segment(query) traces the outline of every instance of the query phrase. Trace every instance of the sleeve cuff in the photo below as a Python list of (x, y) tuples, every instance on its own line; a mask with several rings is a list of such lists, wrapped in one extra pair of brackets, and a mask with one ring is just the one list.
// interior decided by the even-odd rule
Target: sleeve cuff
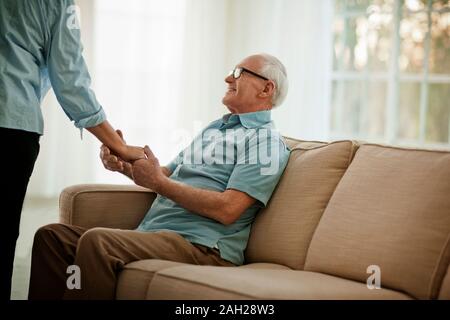
[(170, 163), (165, 166), (172, 174), (176, 168), (179, 165), (173, 162)]
[(78, 128), (88, 128), (93, 127), (98, 125), (106, 120), (106, 115), (102, 108), (101, 108), (94, 114), (92, 114), (84, 118), (75, 121), (75, 126)]
[(240, 191), (245, 193), (251, 197), (255, 199), (260, 203), (262, 207), (266, 207), (267, 204), (269, 199), (267, 199), (267, 195), (264, 194), (254, 188), (250, 186), (243, 185), (238, 183), (234, 183), (227, 186), (226, 189), (232, 189)]

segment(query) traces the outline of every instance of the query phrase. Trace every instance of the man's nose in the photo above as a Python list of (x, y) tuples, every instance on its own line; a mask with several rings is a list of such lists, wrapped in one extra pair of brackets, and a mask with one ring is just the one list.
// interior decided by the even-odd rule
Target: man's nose
[(230, 74), (231, 75), (227, 75), (225, 79), (226, 84), (227, 83), (231, 83), (235, 80), (233, 76)]

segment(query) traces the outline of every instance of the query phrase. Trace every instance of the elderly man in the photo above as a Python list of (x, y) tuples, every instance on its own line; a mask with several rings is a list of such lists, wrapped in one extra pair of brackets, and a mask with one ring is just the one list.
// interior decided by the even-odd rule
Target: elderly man
[[(253, 220), (258, 210), (266, 205), (288, 161), (289, 150), (278, 133), (273, 130), (270, 110), (282, 102), (287, 92), (287, 78), (285, 68), (279, 60), (267, 54), (248, 56), (224, 79), (229, 86), (222, 102), (232, 112), (213, 122), (184, 150), (167, 167), (161, 167), (150, 149), (145, 147), (147, 158), (128, 163), (110, 153), (109, 149), (102, 145), (101, 158), (106, 168), (113, 171), (119, 171), (134, 180), (136, 184), (149, 188), (158, 194), (147, 214), (136, 230), (121, 230), (101, 228), (87, 229), (71, 225), (55, 224), (44, 226), (36, 232), (33, 249), (29, 299), (57, 299), (62, 297), (84, 299), (114, 299), (117, 274), (128, 262), (145, 259), (162, 259), (194, 264), (225, 266), (241, 265), (244, 261), (244, 254)], [(66, 270), (69, 265), (77, 265), (81, 271), (81, 289), (66, 289)]]

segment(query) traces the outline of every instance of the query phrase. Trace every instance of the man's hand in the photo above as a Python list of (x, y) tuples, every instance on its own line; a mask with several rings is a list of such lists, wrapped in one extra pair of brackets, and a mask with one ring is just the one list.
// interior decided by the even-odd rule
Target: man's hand
[[(131, 163), (123, 160), (117, 156), (111, 153), (110, 149), (106, 146), (102, 144), (100, 153), (100, 157), (105, 168), (111, 171), (119, 172), (127, 176), (131, 179), (133, 179), (133, 172)], [(118, 134), (124, 142), (122, 131), (118, 130), (117, 131)]]
[(135, 161), (132, 166), (133, 178), (136, 184), (153, 190), (153, 191), (157, 192), (162, 182), (167, 178), (160, 165), (158, 160), (148, 146), (145, 146), (144, 151), (148, 159), (143, 159)]

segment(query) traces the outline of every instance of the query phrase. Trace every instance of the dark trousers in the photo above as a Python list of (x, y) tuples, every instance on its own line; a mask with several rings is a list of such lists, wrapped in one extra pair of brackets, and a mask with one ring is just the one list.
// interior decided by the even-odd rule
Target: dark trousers
[(0, 160), (0, 219), (2, 227), (0, 234), (0, 301), (10, 300), (11, 282), (16, 243), (19, 233), (20, 218), (23, 202), (30, 177), (32, 173), (39, 151), (39, 134), (15, 129), (0, 128), (0, 147), (1, 151)]

